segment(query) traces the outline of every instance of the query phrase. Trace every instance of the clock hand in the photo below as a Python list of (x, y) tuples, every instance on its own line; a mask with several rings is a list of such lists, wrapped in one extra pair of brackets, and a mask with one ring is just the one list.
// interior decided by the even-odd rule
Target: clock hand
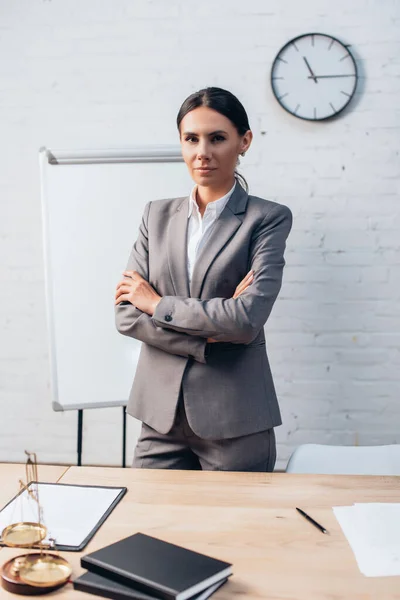
[(314, 78), (315, 83), (319, 83), (317, 81), (317, 79), (314, 74), (305, 56), (303, 56), (303, 58), (307, 66), (307, 67), (311, 74), (311, 77), (308, 78)]
[(308, 76), (308, 78), (316, 79), (325, 78), (332, 78), (351, 77), (355, 77), (355, 74), (347, 74), (329, 75), (316, 75), (315, 77), (314, 73), (312, 76)]

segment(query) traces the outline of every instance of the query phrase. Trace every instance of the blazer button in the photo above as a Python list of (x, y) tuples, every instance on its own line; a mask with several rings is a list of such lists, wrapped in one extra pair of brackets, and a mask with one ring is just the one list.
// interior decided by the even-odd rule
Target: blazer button
[(168, 314), (166, 315), (165, 316), (165, 321), (169, 322), (172, 321), (172, 316)]

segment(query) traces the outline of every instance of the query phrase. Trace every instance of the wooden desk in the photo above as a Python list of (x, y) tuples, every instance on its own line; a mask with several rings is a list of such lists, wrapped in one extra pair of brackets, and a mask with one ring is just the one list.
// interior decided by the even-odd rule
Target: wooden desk
[[(400, 600), (400, 577), (366, 578), (360, 573), (352, 552), (332, 512), (331, 506), (366, 501), (400, 501), (400, 477), (326, 476), (281, 474), (162, 471), (107, 468), (71, 467), (60, 480), (64, 483), (125, 485), (130, 490), (83, 552), (87, 553), (139, 531), (203, 552), (233, 563), (233, 575), (225, 586), (212, 597), (218, 600), (227, 600), (231, 598), (297, 600)], [(295, 505), (306, 509), (329, 530), (330, 535), (323, 535), (294, 511)], [(57, 593), (61, 600), (88, 600), (91, 596), (75, 591), (68, 585)], [(81, 573), (79, 553), (64, 553), (73, 566), (75, 577)], [(17, 553), (8, 549), (1, 554), (2, 562), (6, 551), (10, 556)], [(2, 590), (5, 599), (13, 597)]]

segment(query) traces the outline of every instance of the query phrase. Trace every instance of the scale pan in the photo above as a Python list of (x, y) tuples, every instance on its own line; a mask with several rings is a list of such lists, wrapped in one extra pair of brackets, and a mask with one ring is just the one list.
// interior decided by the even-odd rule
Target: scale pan
[(27, 548), (40, 543), (47, 535), (47, 529), (43, 524), (30, 522), (18, 522), (8, 526), (2, 531), (1, 540), (6, 546)]
[(34, 553), (28, 555), (19, 570), (19, 576), (22, 581), (32, 586), (44, 588), (58, 586), (68, 581), (72, 573), (71, 567), (65, 559), (58, 555), (50, 553)]

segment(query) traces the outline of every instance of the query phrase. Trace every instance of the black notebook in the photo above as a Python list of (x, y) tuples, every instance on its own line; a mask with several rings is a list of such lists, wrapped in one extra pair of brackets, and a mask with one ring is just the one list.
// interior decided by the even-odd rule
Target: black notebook
[[(74, 589), (114, 600), (158, 600), (157, 596), (151, 595), (140, 591), (131, 585), (127, 586), (91, 572), (87, 572), (73, 582)], [(228, 580), (224, 579), (206, 589), (192, 597), (190, 600), (206, 600), (219, 588)]]
[(133, 585), (138, 590), (165, 600), (185, 600), (191, 598), (212, 585), (228, 577), (232, 574), (231, 564), (141, 533), (137, 533), (129, 537), (87, 555), (81, 558), (81, 566), (92, 572), (126, 585)]

